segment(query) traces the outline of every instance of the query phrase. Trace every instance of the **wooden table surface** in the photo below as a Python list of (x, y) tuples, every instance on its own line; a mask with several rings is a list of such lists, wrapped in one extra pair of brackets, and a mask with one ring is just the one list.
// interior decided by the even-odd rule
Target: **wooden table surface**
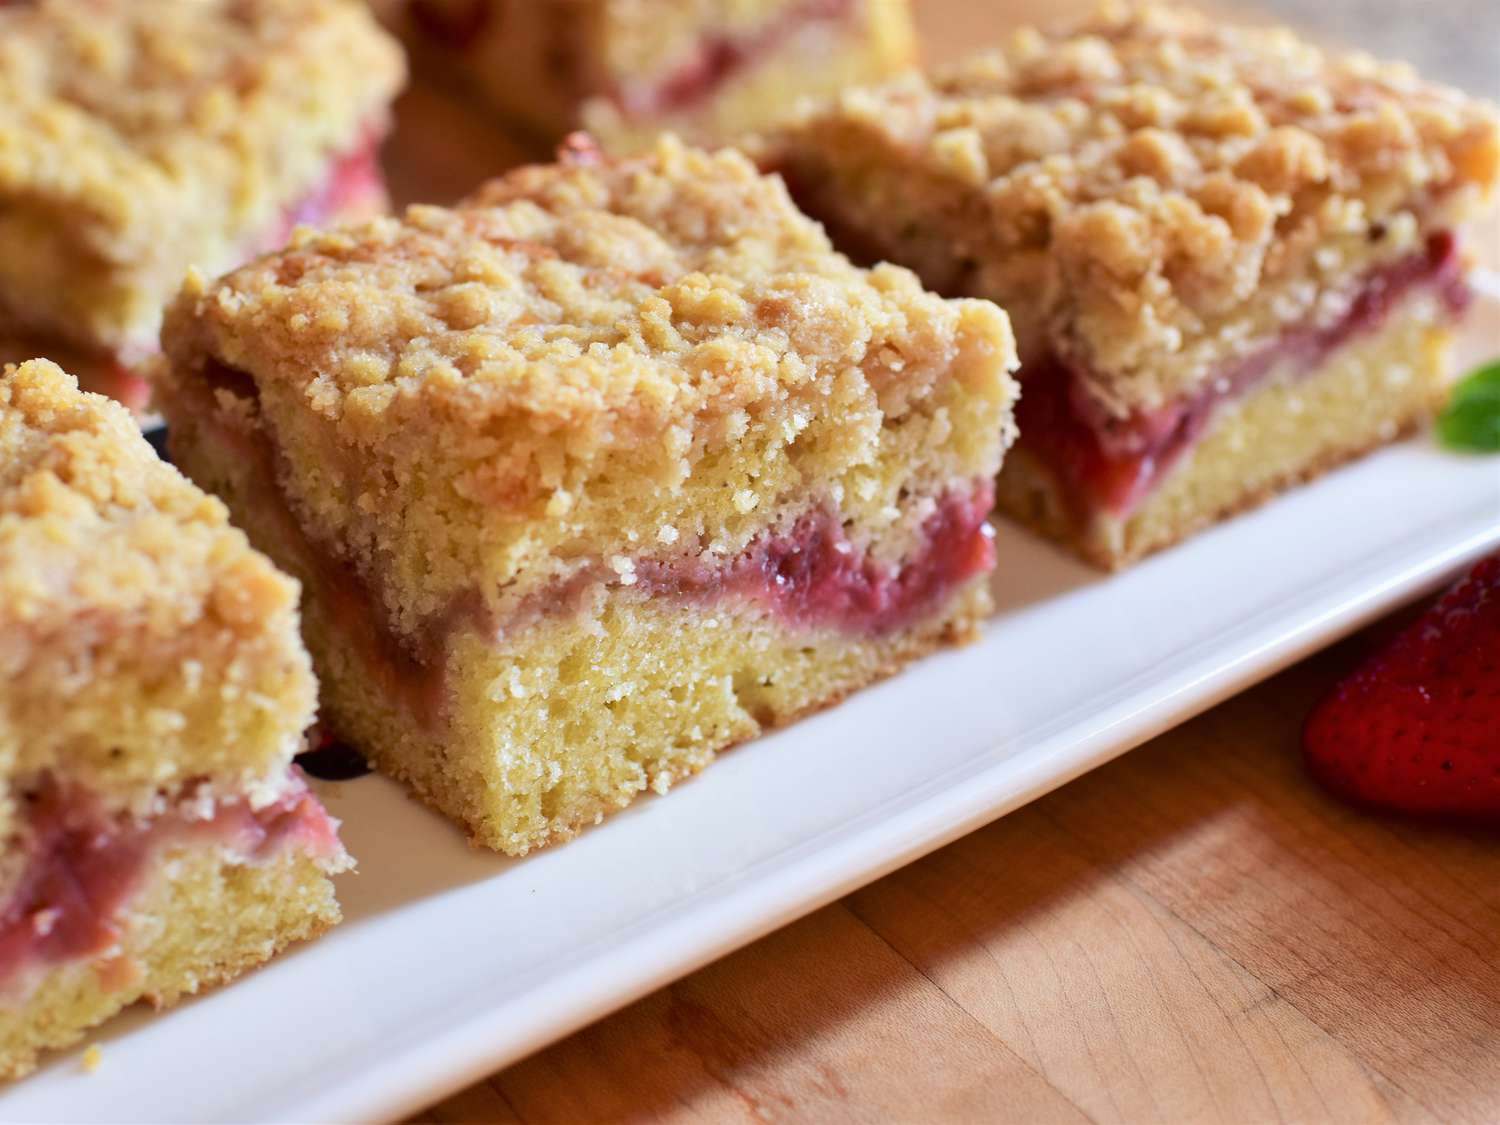
[[(1363, 816), (1326, 799), (1301, 772), (1297, 728), (1310, 703), (1396, 620), (1327, 651), (1043, 799), (661, 991), (427, 1110), (418, 1122), (865, 1120), (1148, 1121), (1500, 1121), (1500, 834), (1446, 830)], [(1371, 0), (1324, 0), (1313, 10), (1322, 30), (1355, 38), (1372, 26), (1390, 43), (1400, 39), (1426, 68), (1489, 93), (1500, 84), (1500, 6), (1486, 0), (1433, 5), (1387, 0), (1371, 23)], [(1054, 14), (1076, 0), (917, 0), (932, 55), (977, 43), (1019, 17)], [(451, 159), (453, 130), (479, 127), (454, 121), (451, 128), (408, 133), (426, 195), (447, 175), (457, 195), (473, 164)], [(1472, 31), (1450, 51), (1432, 27)], [(429, 120), (440, 111), (421, 94), (408, 112)]]

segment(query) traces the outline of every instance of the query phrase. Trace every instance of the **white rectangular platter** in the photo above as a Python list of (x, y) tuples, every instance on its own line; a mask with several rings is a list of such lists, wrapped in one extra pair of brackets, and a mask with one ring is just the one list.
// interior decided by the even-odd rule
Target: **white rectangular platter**
[[(75, 1053), (0, 1095), (0, 1119), (11, 1121), (387, 1120), (399, 1117), (746, 942), (1066, 782), (1437, 584), (1500, 540), (1500, 459), (1445, 454), (1424, 437), (1384, 451), (1116, 576), (1099, 575), (1011, 527), (999, 530), (998, 613), (974, 646), (937, 656), (819, 716), (738, 749), (665, 798), (651, 797), (568, 845), (515, 862), (469, 849), (459, 832), (378, 776), (321, 787), (361, 868), (339, 882), (347, 921), (330, 935), (229, 986), (163, 1014), (131, 1013), (102, 1029), (103, 1065), (87, 1074)], [(1482, 310), (1476, 352), (1500, 353), (1494, 307)]]

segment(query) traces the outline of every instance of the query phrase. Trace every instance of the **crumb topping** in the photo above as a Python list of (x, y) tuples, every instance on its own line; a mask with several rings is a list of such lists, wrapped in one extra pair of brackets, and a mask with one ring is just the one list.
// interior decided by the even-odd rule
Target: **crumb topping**
[(461, 399), (467, 411), (493, 414), (524, 411), (552, 426), (584, 427), (591, 417), (607, 413), (635, 428), (658, 426), (667, 416), (723, 415), (770, 392), (774, 383), (803, 383), (819, 361), (858, 358), (873, 320), (900, 315), (885, 293), (912, 285), (890, 268), (869, 278), (831, 251), (819, 227), (797, 215), (780, 187), (734, 153), (709, 156), (670, 146), (663, 163), (595, 164), (590, 160), (527, 168), (487, 185), (456, 210), (424, 206), (353, 229), (300, 232), (286, 252), (252, 264), (210, 287), (195, 279), (185, 298), (220, 334), (254, 342), (257, 375), (308, 384), (308, 400), (317, 411), (356, 424), (402, 394)]
[[(821, 229), (795, 211), (779, 182), (758, 175), (748, 160), (730, 151), (709, 155), (665, 140), (654, 159), (601, 164), (589, 152), (561, 164), (525, 167), (483, 187), (457, 210), (415, 205), (403, 216), (327, 232), (302, 230), (287, 249), (211, 283), (192, 277), (170, 316), (166, 341), (172, 358), (201, 366), (204, 344), (222, 361), (253, 371), (258, 383), (294, 384), (313, 411), (336, 423), (358, 442), (397, 400), (420, 395), (474, 429), (488, 418), (524, 413), (541, 430), (573, 430), (575, 442), (627, 441), (659, 433), (669, 423), (728, 417), (747, 405), (812, 382), (821, 363), (860, 363), (874, 337), (908, 330), (911, 314), (942, 302), (924, 295), (904, 269), (858, 270), (832, 251)], [(916, 351), (882, 373), (892, 384), (912, 382), (925, 358)]]
[[(1026, 322), (1044, 324), (1053, 347), (1078, 355), (1101, 377), (1093, 388), (1119, 412), (1160, 401), (1206, 374), (1221, 344), (1262, 327), (1236, 318), (1256, 296), (1276, 288), (1280, 307), (1260, 319), (1275, 323), (1310, 312), (1330, 280), (1349, 276), (1370, 258), (1420, 245), (1412, 223), (1463, 188), (1489, 189), (1496, 177), (1500, 145), (1493, 108), (1450, 89), (1423, 82), (1408, 68), (1353, 54), (1326, 54), (1283, 29), (1227, 26), (1186, 8), (1108, 2), (1087, 20), (1061, 33), (1021, 30), (1001, 47), (927, 77), (912, 75), (885, 86), (848, 92), (837, 105), (803, 119), (787, 140), (793, 165), (804, 160), (816, 170), (825, 147), (851, 168), (898, 164), (964, 197), (954, 268), (968, 273), (964, 291), (993, 296)], [(891, 188), (909, 191), (917, 207), (935, 204), (915, 183)], [(863, 188), (857, 169), (840, 186), (857, 193)]]
[(228, 522), (226, 509), (157, 458), (126, 409), (98, 395), (80, 393), (73, 378), (48, 361), (6, 367), (0, 377), (0, 776), (26, 779), (52, 767), (69, 774), (100, 770), (93, 788), (109, 796), (116, 786), (148, 785), (146, 793), (219, 770), (256, 777), (269, 770), (283, 771), (312, 712), (314, 686), (296, 631), (297, 585), (274, 569)]
[[(397, 50), (353, 0), (40, 0), (17, 6), (0, 6), (0, 191), (66, 196), (90, 219), (128, 230), (154, 204), (218, 183), (227, 207), (244, 206), (244, 197), (280, 175), (287, 138), (309, 125), (308, 116), (333, 115), (345, 135), (375, 113), (393, 93), (402, 69)], [(143, 246), (157, 229), (138, 232)]]
[(251, 630), (288, 603), (291, 585), (271, 571), (228, 525), (226, 509), (156, 457), (127, 411), (101, 396), (80, 393), (71, 377), (44, 360), (6, 368), (0, 387), (0, 614), (7, 630), (41, 622), (75, 594), (86, 600), (89, 612), (141, 612), (168, 627), (181, 608), (164, 595), (208, 561), (232, 564), (215, 594), (213, 609), (228, 626)]

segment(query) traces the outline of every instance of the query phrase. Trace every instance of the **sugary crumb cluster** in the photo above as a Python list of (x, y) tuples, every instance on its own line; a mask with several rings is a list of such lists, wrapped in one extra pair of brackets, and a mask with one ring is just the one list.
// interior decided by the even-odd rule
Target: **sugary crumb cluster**
[(41, 0), (0, 6), (0, 247), (0, 313), (29, 322), (67, 315), (41, 301), (39, 289), (63, 301), (76, 288), (92, 302), (73, 311), (81, 325), (43, 324), (84, 337), (126, 332), (153, 312), (112, 291), (106, 279), (125, 274), (163, 289), (149, 294), (160, 305), (191, 261), (216, 263), (274, 225), (282, 210), (318, 185), (331, 156), (358, 142), (362, 131), (379, 122), (405, 71), (400, 50), (376, 25), (360, 0)]
[(1025, 355), (1032, 335), (1043, 332), (1100, 377), (1090, 388), (1115, 412), (1156, 405), (1202, 377), (1222, 352), (1270, 326), (1314, 312), (1327, 287), (1352, 276), (1368, 261), (1410, 251), (1441, 205), (1461, 202), (1459, 188), (1492, 185), (1500, 158), (1493, 109), (1362, 55), (1327, 55), (1283, 29), (1231, 27), (1185, 8), (1108, 3), (1086, 21), (1054, 37), (1029, 28), (963, 65), (848, 94), (832, 109), (816, 112), (793, 128), (785, 158), (794, 174), (837, 176), (834, 188), (864, 202), (827, 205), (889, 252), (898, 243), (928, 280), (944, 289), (994, 297), (1017, 316)]
[[(995, 469), (1009, 410), (1011, 341), (1002, 313), (979, 301), (941, 301), (900, 268), (860, 271), (832, 252), (820, 227), (798, 214), (781, 186), (736, 153), (705, 154), (668, 140), (644, 158), (606, 163), (585, 145), (555, 164), (522, 169), (489, 184), (457, 210), (415, 206), (403, 216), (330, 232), (302, 232), (288, 249), (210, 284), (194, 278), (168, 316), (163, 340), (170, 362), (161, 387), (168, 409), (224, 366), (250, 376), (259, 411), (288, 463), (282, 482), (302, 522), (400, 588), (392, 613), (431, 616), (479, 580), (517, 592), (516, 577), (541, 580), (606, 543), (632, 557), (651, 550), (734, 552), (765, 526), (777, 506), (825, 487), (846, 514), (880, 528), (917, 514), (898, 508), (898, 489), (984, 479)], [(908, 475), (912, 463), (931, 475), (924, 483)]]
[(36, 361), (0, 373), (0, 778), (0, 835), (10, 824), (12, 784), (25, 785), (47, 769), (113, 803), (145, 812), (160, 793), (175, 795), (186, 781), (204, 779), (234, 795), (278, 787), (314, 709), (314, 681), (297, 635), (296, 584), (279, 573), (228, 523), (226, 509), (157, 459), (125, 409), (99, 396), (80, 394), (73, 379), (50, 362)]

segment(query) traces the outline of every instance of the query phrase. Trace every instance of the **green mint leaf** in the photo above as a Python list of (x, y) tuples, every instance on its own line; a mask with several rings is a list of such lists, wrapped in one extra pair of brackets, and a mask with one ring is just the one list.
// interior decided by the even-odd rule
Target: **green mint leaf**
[(1455, 387), (1448, 405), (1436, 422), (1439, 440), (1450, 449), (1478, 452), (1500, 452), (1500, 359), (1479, 368), (1466, 377)]

